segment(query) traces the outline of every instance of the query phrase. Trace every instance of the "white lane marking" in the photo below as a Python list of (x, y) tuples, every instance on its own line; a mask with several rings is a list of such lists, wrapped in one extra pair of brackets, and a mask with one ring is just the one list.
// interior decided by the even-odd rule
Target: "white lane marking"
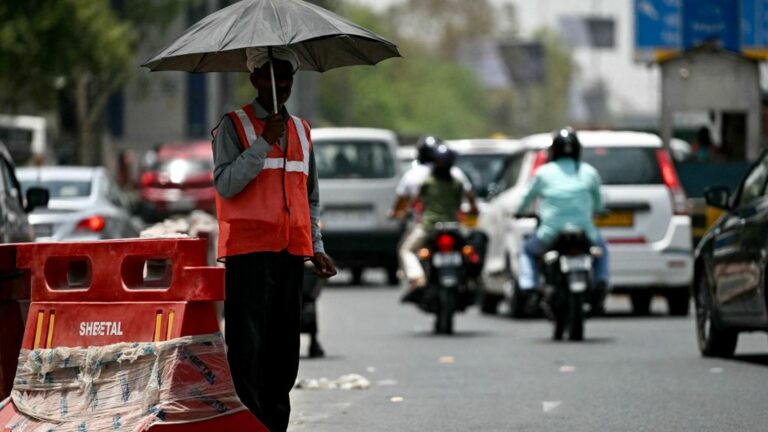
[(562, 403), (561, 401), (543, 401), (542, 404), (542, 408), (544, 413), (549, 413), (559, 407)]
[(394, 386), (398, 384), (398, 381), (393, 379), (383, 379), (385, 380), (380, 380), (375, 383), (379, 386)]
[(559, 371), (562, 373), (572, 373), (576, 371), (576, 367), (575, 366), (571, 366), (566, 365), (559, 367)]
[(390, 401), (394, 403), (399, 403), (404, 401), (404, 398), (399, 396), (395, 396), (390, 398)]
[(452, 356), (441, 356), (439, 359), (439, 363), (444, 364), (451, 364), (455, 363), (455, 358)]
[(367, 372), (370, 373), (374, 373), (376, 372), (376, 368), (372, 366), (368, 366), (366, 369)]
[(715, 374), (724, 372), (723, 371), (723, 368), (719, 367), (714, 367), (710, 369), (710, 373), (715, 373)]

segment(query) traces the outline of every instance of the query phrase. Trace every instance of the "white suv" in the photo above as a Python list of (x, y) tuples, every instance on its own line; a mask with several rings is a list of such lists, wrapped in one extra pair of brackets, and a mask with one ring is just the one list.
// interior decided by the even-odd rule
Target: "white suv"
[(359, 285), (365, 268), (374, 267), (385, 268), (389, 284), (397, 284), (397, 245), (403, 232), (402, 223), (388, 218), (388, 213), (395, 199), (395, 191), (400, 175), (400, 169), (397, 155), (398, 141), (396, 134), (390, 130), (366, 128), (317, 128), (312, 130), (313, 146), (319, 180), (322, 230), (326, 251), (343, 267), (350, 269), (353, 284)]
[[(582, 144), (582, 160), (594, 166), (603, 178), (602, 194), (608, 214), (595, 220), (608, 245), (610, 276), (613, 293), (630, 295), (634, 314), (648, 314), (652, 295), (657, 294), (665, 295), (671, 315), (687, 315), (689, 308), (689, 287), (693, 274), (691, 218), (688, 213), (686, 197), (675, 171), (669, 152), (663, 148), (661, 140), (656, 134), (610, 131), (585, 131), (577, 133)], [(515, 283), (507, 283), (505, 292), (498, 280), (515, 281), (517, 259), (522, 243), (536, 228), (533, 220), (515, 220), (512, 216), (516, 210), (528, 181), (537, 167), (546, 162), (546, 151), (552, 140), (551, 134), (538, 134), (524, 138), (522, 142), (529, 150), (514, 172), (501, 175), (509, 179), (502, 192), (492, 199), (480, 221), (480, 226), (491, 236), (497, 235), (505, 238), (505, 247), (487, 258), (485, 270), (488, 299), (483, 309), (489, 313), (502, 294), (511, 295), (514, 301)]]

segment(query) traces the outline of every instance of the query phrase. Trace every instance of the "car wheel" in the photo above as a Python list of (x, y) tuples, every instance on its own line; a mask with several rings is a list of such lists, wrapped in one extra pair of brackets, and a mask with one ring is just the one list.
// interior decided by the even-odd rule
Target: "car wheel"
[(703, 356), (708, 357), (718, 357), (729, 358), (733, 356), (738, 342), (738, 332), (732, 330), (721, 328), (714, 316), (710, 292), (709, 284), (705, 275), (701, 275), (698, 291), (695, 296), (696, 310), (697, 338), (700, 351)]
[(650, 313), (650, 308), (652, 297), (651, 293), (647, 292), (643, 292), (639, 293), (632, 293), (630, 296), (632, 308), (632, 314), (636, 316), (648, 316)]
[(688, 291), (689, 290), (681, 289), (666, 294), (666, 299), (668, 306), (669, 314), (673, 316), (687, 316), (690, 308), (690, 297)]
[(363, 268), (359, 267), (353, 267), (350, 269), (352, 277), (351, 282), (352, 285), (361, 285), (362, 283)]

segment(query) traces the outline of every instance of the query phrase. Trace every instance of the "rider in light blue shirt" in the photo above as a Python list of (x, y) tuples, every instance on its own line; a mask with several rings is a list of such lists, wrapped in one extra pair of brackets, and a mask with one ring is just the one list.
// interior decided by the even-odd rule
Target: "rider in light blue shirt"
[(521, 290), (531, 290), (537, 288), (539, 279), (536, 258), (546, 252), (559, 232), (569, 227), (584, 231), (594, 245), (602, 247), (604, 253), (595, 260), (594, 277), (598, 300), (593, 307), (601, 310), (608, 284), (608, 263), (607, 248), (593, 222), (593, 214), (604, 211), (600, 189), (601, 179), (596, 169), (587, 163), (580, 161), (581, 145), (575, 132), (568, 127), (556, 133), (549, 151), (549, 162), (539, 168), (530, 183), (516, 213), (524, 213), (538, 198), (540, 223), (536, 233), (527, 240), (520, 258), (520, 265), (518, 285)]

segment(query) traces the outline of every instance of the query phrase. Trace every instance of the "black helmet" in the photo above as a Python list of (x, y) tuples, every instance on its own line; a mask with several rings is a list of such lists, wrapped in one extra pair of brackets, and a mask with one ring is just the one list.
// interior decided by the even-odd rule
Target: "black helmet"
[(456, 156), (456, 153), (445, 144), (439, 144), (434, 150), (434, 159), (433, 159), (435, 167), (438, 167), (446, 169), (450, 169), (454, 164)]
[(581, 149), (581, 144), (575, 131), (570, 127), (566, 127), (560, 129), (554, 134), (552, 144), (549, 151), (549, 159), (552, 161), (562, 158), (571, 158), (577, 161), (580, 159)]
[(416, 145), (418, 153), (417, 158), (419, 163), (422, 164), (433, 162), (435, 155), (435, 151), (438, 146), (443, 143), (443, 140), (436, 136), (428, 135), (419, 139)]

